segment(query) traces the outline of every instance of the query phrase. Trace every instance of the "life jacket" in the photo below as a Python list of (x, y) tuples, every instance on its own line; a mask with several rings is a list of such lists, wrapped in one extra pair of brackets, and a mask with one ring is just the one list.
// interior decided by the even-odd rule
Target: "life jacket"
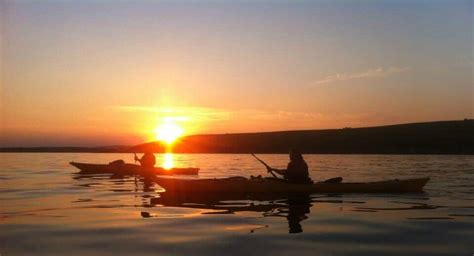
[(312, 183), (311, 179), (310, 179), (308, 170), (308, 166), (304, 160), (299, 160), (301, 161), (290, 161), (288, 164), (287, 169), (284, 175), (285, 179), (292, 183)]

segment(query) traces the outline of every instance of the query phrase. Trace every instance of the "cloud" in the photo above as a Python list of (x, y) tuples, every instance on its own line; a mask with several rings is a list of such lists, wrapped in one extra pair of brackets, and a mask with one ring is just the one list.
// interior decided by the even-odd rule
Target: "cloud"
[(111, 108), (119, 111), (139, 113), (137, 112), (154, 114), (164, 118), (173, 117), (175, 118), (186, 117), (194, 119), (209, 121), (222, 121), (235, 119), (238, 120), (243, 119), (261, 121), (273, 121), (278, 120), (285, 121), (297, 119), (308, 120), (318, 120), (322, 117), (322, 113), (302, 112), (296, 112), (280, 110), (269, 110), (243, 109), (235, 110), (219, 108), (197, 107), (155, 107), (131, 105), (122, 105), (118, 106), (108, 106)]
[(328, 76), (325, 78), (314, 82), (314, 84), (326, 84), (336, 82), (352, 80), (357, 79), (380, 78), (387, 77), (396, 74), (408, 71), (411, 67), (390, 67), (386, 68), (380, 67), (378, 68), (370, 69), (366, 71), (362, 72), (354, 73), (346, 74), (348, 73), (341, 73)]
[(185, 126), (190, 134), (211, 133), (230, 133), (293, 130), (320, 129), (351, 127), (360, 127), (392, 123), (396, 120), (404, 121), (399, 117), (377, 112), (341, 112), (329, 113), (313, 111), (293, 111), (277, 109), (233, 109), (201, 107), (192, 106), (188, 107), (160, 107), (124, 105), (126, 106), (109, 106), (113, 109), (124, 112), (142, 113), (156, 117), (160, 119), (172, 118), (177, 121), (181, 121), (186, 122)]
[(205, 124), (215, 126), (228, 126), (228, 130), (233, 127), (238, 127), (245, 130), (249, 129), (246, 125), (250, 126), (251, 131), (256, 126), (260, 127), (267, 126), (271, 126), (271, 129), (277, 129), (278, 126), (285, 125), (295, 129), (300, 126), (306, 128), (312, 127), (315, 124), (326, 121), (326, 117), (320, 113), (277, 110), (243, 109), (230, 109), (220, 108), (198, 107), (160, 107), (131, 105), (108, 106), (114, 110), (129, 113), (141, 113), (155, 116), (155, 118), (163, 119), (172, 118), (177, 121), (188, 121), (195, 123)]
[(120, 106), (110, 106), (110, 108), (121, 111), (126, 112), (134, 112), (151, 113), (155, 114), (164, 118), (173, 117), (177, 119), (183, 119), (181, 120), (192, 118), (192, 119), (209, 120), (224, 120), (229, 118), (230, 112), (226, 110), (220, 109), (211, 108), (203, 107), (153, 107), (147, 106), (125, 105)]

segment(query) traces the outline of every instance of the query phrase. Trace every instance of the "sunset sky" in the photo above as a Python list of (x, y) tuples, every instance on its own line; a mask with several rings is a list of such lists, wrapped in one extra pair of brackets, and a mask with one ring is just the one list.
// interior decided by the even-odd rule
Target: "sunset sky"
[(278, 1), (190, 1), (24, 1), (0, 0), (0, 76), (0, 116), (1, 120), (0, 146), (82, 146), (136, 144), (155, 139), (155, 128), (167, 120), (183, 127), (184, 134), (244, 132), (355, 127), (401, 123), (470, 118), (474, 117), (473, 64), (473, 1)]

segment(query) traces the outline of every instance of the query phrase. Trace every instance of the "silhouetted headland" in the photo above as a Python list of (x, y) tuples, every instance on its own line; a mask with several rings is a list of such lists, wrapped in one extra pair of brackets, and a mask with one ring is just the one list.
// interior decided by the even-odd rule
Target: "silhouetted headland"
[[(392, 125), (375, 127), (314, 130), (286, 131), (249, 133), (195, 135), (183, 137), (173, 145), (173, 152), (178, 153), (288, 153), (289, 148), (298, 148), (305, 153), (330, 154), (474, 154), (474, 120), (467, 119), (460, 121), (446, 121), (419, 123)], [(136, 152), (142, 152), (150, 148), (157, 153), (165, 152), (165, 146), (159, 142), (151, 142), (134, 146), (94, 147), (47, 147), (25, 148), (0, 148), (0, 152), (108, 152), (113, 153)]]

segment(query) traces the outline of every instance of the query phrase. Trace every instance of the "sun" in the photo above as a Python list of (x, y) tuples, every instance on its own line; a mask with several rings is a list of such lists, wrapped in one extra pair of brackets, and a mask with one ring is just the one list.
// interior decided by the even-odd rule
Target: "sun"
[(182, 136), (184, 132), (183, 128), (181, 127), (176, 123), (175, 123), (173, 119), (165, 119), (164, 122), (155, 129), (155, 135), (157, 140), (164, 142), (167, 144), (171, 144), (176, 141), (176, 139)]

